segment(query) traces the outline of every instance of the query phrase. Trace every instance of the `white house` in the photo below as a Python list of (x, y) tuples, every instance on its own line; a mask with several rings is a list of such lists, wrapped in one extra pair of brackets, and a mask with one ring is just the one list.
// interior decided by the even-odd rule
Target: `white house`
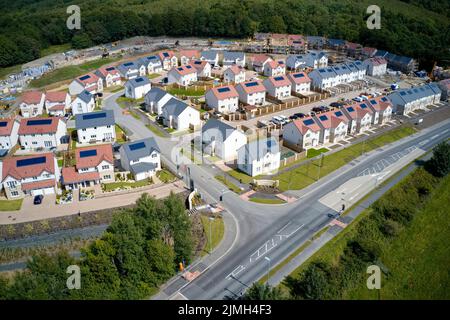
[(128, 98), (136, 99), (140, 99), (144, 97), (147, 92), (149, 92), (151, 88), (151, 84), (148, 78), (146, 77), (139, 77), (132, 79), (128, 80), (125, 84), (125, 96)]
[(95, 74), (93, 73), (88, 73), (77, 78), (70, 83), (69, 88), (69, 93), (72, 95), (76, 95), (80, 93), (84, 90), (86, 90), (93, 94), (104, 91), (103, 90), (103, 80)]
[(208, 51), (202, 51), (200, 55), (200, 60), (206, 61), (213, 67), (218, 66), (219, 64), (219, 56), (218, 51), (214, 50), (210, 50)]
[(309, 148), (318, 146), (320, 138), (321, 132), (321, 128), (311, 117), (307, 117), (302, 119), (298, 119), (291, 122), (284, 126), (282, 133), (284, 142), (287, 146), (297, 151), (302, 151)]
[(157, 171), (161, 170), (160, 154), (161, 152), (154, 138), (147, 138), (144, 139), (126, 143), (120, 147), (120, 159), (121, 165), (124, 170), (129, 171), (134, 175), (134, 179), (138, 181), (150, 178), (155, 175)]
[(189, 65), (194, 67), (196, 69), (198, 78), (210, 78), (211, 76), (211, 66), (207, 61), (193, 60), (195, 61), (191, 61)]
[(392, 105), (388, 98), (384, 96), (379, 96), (370, 99), (366, 101), (366, 102), (373, 113), (372, 121), (372, 125), (384, 124), (385, 123), (391, 120), (392, 114)]
[(428, 106), (439, 102), (441, 95), (441, 91), (435, 82), (430, 84), (426, 84), (421, 86), (408, 89), (403, 89), (397, 90), (392, 93), (388, 95), (389, 100), (393, 103), (393, 109), (396, 114), (406, 115), (407, 114), (418, 109), (424, 109)]
[(95, 108), (95, 102), (94, 95), (85, 90), (78, 94), (76, 98), (71, 102), (72, 114), (74, 115), (93, 112)]
[(19, 105), (22, 116), (26, 118), (35, 117), (43, 114), (45, 100), (45, 96), (42, 92), (36, 91), (29, 91), (24, 93), (23, 93), (21, 97), (21, 101)]
[(119, 71), (116, 67), (112, 66), (106, 66), (108, 67), (103, 67), (96, 70), (95, 74), (102, 79), (105, 87), (118, 86), (122, 84), (121, 76)]
[[(316, 114), (313, 118), (319, 126), (321, 130), (319, 137), (319, 143), (323, 144), (330, 143), (334, 143), (339, 141), (343, 139), (347, 133), (348, 127), (348, 121), (341, 111), (331, 111), (323, 113)], [(338, 112), (338, 116), (334, 115)]]
[(270, 174), (274, 174), (280, 166), (280, 149), (278, 143), (274, 137), (267, 138), (253, 141), (245, 145), (238, 149), (238, 155), (237, 166), (240, 170), (253, 177), (254, 176)]
[(446, 79), (439, 81), (437, 84), (439, 88), (441, 91), (441, 100), (445, 101), (446, 99), (447, 101), (450, 97), (450, 79)]
[(227, 66), (236, 65), (238, 66), (245, 67), (246, 63), (246, 57), (244, 52), (243, 52), (224, 51), (223, 54), (223, 66)]
[(370, 58), (364, 61), (363, 63), (367, 70), (367, 74), (371, 76), (380, 76), (386, 74), (387, 70), (387, 62), (384, 58), (380, 57), (373, 57), (375, 58)]
[(202, 128), (202, 138), (203, 152), (210, 155), (219, 157), (226, 162), (237, 160), (237, 150), (247, 143), (247, 136), (242, 132), (225, 123), (215, 119), (209, 119)]
[(291, 97), (291, 83), (289, 79), (288, 79), (286, 75), (280, 75), (278, 76), (270, 77), (264, 80), (264, 85), (268, 94), (271, 96), (281, 100), (281, 99), (285, 99)]
[(369, 107), (367, 103), (364, 102), (359, 104), (354, 104), (345, 107), (341, 109), (346, 115), (349, 120), (349, 129), (351, 134), (355, 134), (362, 133), (366, 131), (370, 128), (372, 124), (373, 112)]
[(83, 144), (95, 143), (102, 142), (113, 142), (116, 140), (115, 123), (113, 110), (104, 110), (102, 111), (94, 112), (83, 114), (79, 114), (75, 116), (75, 127), (77, 131), (78, 143)]
[(81, 187), (88, 187), (102, 183), (115, 182), (114, 165), (114, 158), (111, 144), (103, 144), (101, 145), (93, 146), (81, 148), (77, 148), (75, 152), (75, 166), (62, 168), (62, 183), (67, 190), (77, 189)]
[(273, 61), (269, 56), (262, 54), (259, 54), (252, 56), (251, 59), (250, 58), (251, 64), (253, 70), (259, 73), (262, 73), (266, 64), (271, 61)]
[(357, 129), (358, 115), (355, 107), (352, 103), (352, 105), (348, 105), (341, 108), (340, 110), (346, 117), (348, 121), (348, 124), (347, 135), (353, 135), (357, 133)]
[(198, 50), (180, 50), (179, 54), (180, 64), (182, 65), (186, 65), (195, 60), (201, 59), (200, 58), (200, 51)]
[(163, 51), (159, 53), (158, 56), (161, 62), (163, 70), (170, 70), (170, 69), (178, 66), (178, 58), (174, 55), (173, 51)]
[(239, 100), (244, 103), (250, 105), (261, 105), (265, 104), (266, 89), (262, 82), (258, 81), (246, 81), (248, 82), (239, 83), (235, 88), (239, 95)]
[(48, 118), (21, 119), (20, 126), (18, 133), (20, 144), (23, 149), (27, 150), (46, 149), (55, 148), (63, 143), (67, 143), (68, 139), (66, 127), (66, 123), (60, 117), (52, 117)]
[(289, 55), (286, 60), (286, 66), (291, 70), (298, 70), (303, 69), (307, 67), (307, 59), (306, 55), (302, 55), (298, 54), (300, 55)]
[(12, 118), (8, 119), (0, 119), (0, 150), (9, 151), (12, 147), (16, 145), (18, 141), (19, 122)]
[(326, 68), (328, 65), (328, 59), (327, 55), (323, 52), (310, 51), (306, 56), (306, 65), (311, 68), (315, 69), (322, 68)]
[(224, 71), (223, 76), (225, 84), (226, 83), (233, 83), (237, 84), (243, 82), (245, 82), (246, 74), (245, 70), (243, 67), (236, 65), (232, 65)]
[(162, 110), (165, 105), (170, 99), (174, 98), (174, 96), (170, 94), (158, 87), (154, 87), (146, 94), (144, 99), (146, 108), (147, 111), (154, 114), (160, 115), (162, 114)]
[(71, 100), (70, 96), (67, 92), (59, 91), (53, 92), (46, 92), (45, 97), (45, 107), (49, 115), (54, 116), (64, 116), (70, 108)]
[(272, 61), (274, 60), (270, 61), (264, 65), (264, 75), (268, 77), (272, 77), (277, 76), (284, 75), (286, 71), (286, 67), (283, 61)]
[(212, 88), (205, 94), (205, 98), (207, 106), (214, 109), (219, 112), (227, 114), (236, 112), (238, 108), (239, 104), (239, 94), (233, 86), (223, 86), (217, 87)]
[(163, 124), (168, 127), (177, 130), (186, 130), (192, 128), (198, 128), (201, 123), (200, 116), (200, 112), (187, 104), (175, 98), (171, 98), (163, 107), (162, 112)]
[(135, 78), (139, 76), (140, 74), (139, 66), (134, 62), (130, 61), (131, 62), (126, 62), (118, 66), (117, 68), (123, 78), (127, 79), (127, 80)]
[(60, 173), (56, 158), (53, 153), (45, 153), (41, 154), (28, 156), (20, 156), (8, 157), (3, 160), (2, 171), (2, 183), (7, 199), (14, 199), (21, 198), (27, 195), (33, 195), (31, 196), (50, 194), (54, 194), (57, 188), (57, 184), (60, 178)]
[(187, 66), (183, 66), (172, 68), (168, 73), (168, 83), (176, 83), (182, 86), (187, 86), (194, 82), (198, 81), (197, 74), (197, 70), (193, 67), (190, 65), (185, 65)]
[(336, 86), (340, 84), (350, 83), (351, 82), (364, 79), (366, 74), (366, 68), (361, 61), (356, 61), (354, 62), (350, 62), (338, 64), (331, 67), (315, 69), (307, 75), (312, 81), (312, 85), (314, 88), (325, 89)]
[(294, 92), (300, 94), (305, 93), (311, 91), (311, 80), (306, 73), (302, 72), (298, 72), (294, 73), (291, 73), (287, 75), (287, 76), (291, 83), (292, 87), (292, 92)]
[(144, 76), (147, 72), (148, 74), (160, 72), (163, 70), (161, 61), (159, 57), (154, 55), (152, 56), (148, 56), (137, 60), (136, 63), (139, 67), (140, 68), (144, 67), (144, 73), (143, 75), (140, 69), (140, 76)]

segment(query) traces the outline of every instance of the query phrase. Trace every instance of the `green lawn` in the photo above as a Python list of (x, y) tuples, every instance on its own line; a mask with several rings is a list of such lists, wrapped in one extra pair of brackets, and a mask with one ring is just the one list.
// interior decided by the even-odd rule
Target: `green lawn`
[(146, 179), (144, 180), (143, 180), (135, 182), (120, 182), (106, 183), (102, 185), (105, 191), (111, 191), (119, 187), (126, 188), (124, 187), (136, 188), (141, 187), (152, 184), (152, 183), (150, 180)]
[(30, 84), (31, 87), (38, 88), (44, 87), (58, 82), (67, 80), (71, 80), (83, 74), (88, 72), (93, 71), (104, 65), (106, 65), (119, 60), (119, 58), (107, 58), (103, 59), (99, 59), (88, 62), (83, 64), (70, 66), (65, 67), (58, 69), (46, 74), (40, 78), (31, 81)]
[(367, 152), (410, 135), (417, 131), (411, 127), (403, 127), (392, 130), (372, 139), (352, 145), (342, 150), (326, 156), (322, 159), (315, 160), (311, 163), (302, 165), (298, 167), (280, 174), (274, 177), (274, 180), (278, 179), (280, 182), (280, 190), (300, 190), (315, 182), (319, 177), (319, 166), (320, 168), (320, 178), (343, 166), (354, 159), (360, 156), (363, 152)]
[(117, 124), (115, 126), (116, 139), (118, 143), (122, 143), (126, 141), (124, 138), (125, 138), (125, 133), (123, 129)]
[(228, 189), (234, 192), (239, 194), (241, 191), (241, 189), (237, 186), (228, 180), (224, 180), (226, 179), (221, 175), (217, 175), (216, 174), (215, 179), (221, 182), (226, 186), (228, 187)]
[(50, 46), (47, 48), (42, 49), (40, 53), (41, 57), (46, 57), (44, 56), (50, 55), (56, 53), (62, 53), (70, 50), (71, 48), (71, 44), (67, 43), (69, 44), (55, 45)]
[(59, 167), (62, 168), (63, 166), (63, 164), (64, 160), (62, 159), (58, 159), (57, 162)]
[(19, 199), (15, 200), (0, 200), (0, 211), (15, 211), (20, 210), (20, 209), (22, 205), (23, 199)]
[(159, 129), (154, 126), (156, 125), (147, 124), (146, 127), (156, 135), (160, 137), (165, 137), (165, 136)]
[(307, 158), (313, 158), (319, 155), (328, 151), (330, 150), (326, 148), (314, 149), (312, 148), (307, 150)]
[(244, 183), (248, 184), (252, 182), (255, 177), (252, 177), (241, 171), (233, 169), (234, 170), (227, 171), (227, 175), (228, 174), (238, 180), (241, 180), (242, 178), (242, 183)]
[(180, 88), (170, 88), (166, 91), (169, 93), (173, 95), (186, 96), (201, 96), (205, 95), (205, 90), (195, 90), (191, 88), (186, 89)]
[(266, 204), (282, 204), (287, 203), (284, 200), (280, 199), (271, 199), (259, 198), (255, 197), (253, 198), (249, 198), (249, 201), (257, 203)]
[(201, 220), (207, 241), (206, 242), (204, 248), (202, 252), (202, 256), (208, 254), (210, 250), (210, 243), (212, 251), (219, 244), (223, 237), (224, 233), (224, 223), (222, 218), (218, 217), (214, 218), (214, 221), (210, 221), (209, 217), (202, 215)]
[(169, 171), (165, 169), (163, 169), (157, 172), (157, 177), (164, 183), (169, 183), (174, 181), (175, 179), (176, 181), (176, 176)]
[(147, 77), (150, 79), (153, 79), (158, 77), (161, 76), (160, 74), (156, 73), (151, 73), (153, 74), (149, 74)]

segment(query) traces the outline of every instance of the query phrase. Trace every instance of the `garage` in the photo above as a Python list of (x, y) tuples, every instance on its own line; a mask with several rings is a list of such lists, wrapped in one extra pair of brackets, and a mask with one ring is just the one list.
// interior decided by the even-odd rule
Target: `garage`
[(49, 187), (51, 188), (44, 188), (43, 190), (44, 194), (48, 195), (49, 194), (54, 194), (55, 192), (53, 187)]
[(44, 193), (43, 194), (43, 189), (38, 189), (36, 190), (32, 190), (31, 193), (33, 197), (39, 195), (43, 195)]

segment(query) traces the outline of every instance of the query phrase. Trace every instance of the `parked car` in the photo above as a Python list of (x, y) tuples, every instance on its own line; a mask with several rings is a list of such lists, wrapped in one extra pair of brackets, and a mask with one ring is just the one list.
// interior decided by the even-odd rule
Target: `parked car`
[(278, 125), (280, 125), (284, 124), (284, 120), (278, 116), (274, 116), (272, 119), (272, 122)]
[(336, 108), (340, 107), (341, 104), (337, 102), (334, 102), (330, 104), (330, 106)]
[(322, 111), (321, 107), (313, 107), (312, 110), (314, 112), (321, 112)]
[(43, 197), (43, 195), (37, 195), (35, 196), (33, 201), (34, 205), (38, 205), (42, 203)]
[(285, 124), (289, 122), (289, 118), (283, 115), (281, 115), (280, 114), (279, 119), (280, 117), (283, 122), (283, 124)]
[(295, 113), (295, 114), (298, 118), (302, 118), (306, 116), (304, 113)]

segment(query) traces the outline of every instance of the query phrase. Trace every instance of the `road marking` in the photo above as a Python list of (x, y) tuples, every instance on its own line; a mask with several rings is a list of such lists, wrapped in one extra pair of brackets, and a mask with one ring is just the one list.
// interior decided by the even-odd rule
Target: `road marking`
[(429, 139), (437, 139), (435, 138), (439, 137), (440, 134), (437, 134), (433, 136)]
[(232, 277), (236, 277), (238, 274), (244, 270), (245, 270), (245, 267), (243, 265), (239, 265), (238, 267), (233, 270), (230, 274), (225, 277), (226, 280), (230, 280)]
[(276, 232), (278, 233), (282, 232), (284, 229), (292, 223), (292, 221), (289, 222), (283, 227), (278, 231)]

